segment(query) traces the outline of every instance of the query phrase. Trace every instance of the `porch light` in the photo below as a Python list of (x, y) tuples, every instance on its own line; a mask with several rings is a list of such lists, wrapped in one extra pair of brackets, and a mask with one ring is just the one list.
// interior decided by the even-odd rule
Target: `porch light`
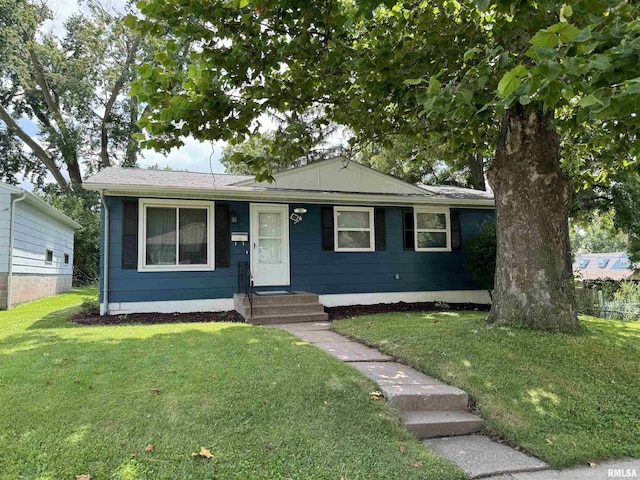
[(298, 207), (293, 210), (294, 213), (302, 215), (303, 214), (307, 213), (307, 209), (303, 207)]
[(230, 220), (231, 224), (237, 224), (238, 222), (238, 217), (236, 212), (234, 211), (236, 210), (231, 210), (230, 215)]

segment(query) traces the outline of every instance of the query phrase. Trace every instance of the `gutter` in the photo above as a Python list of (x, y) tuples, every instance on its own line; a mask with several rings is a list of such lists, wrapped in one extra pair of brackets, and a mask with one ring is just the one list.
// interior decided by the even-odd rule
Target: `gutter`
[(103, 302), (100, 303), (100, 315), (103, 316), (108, 314), (108, 298), (109, 290), (108, 286), (109, 274), (108, 262), (109, 258), (109, 231), (110, 227), (109, 216), (109, 210), (104, 197), (104, 190), (99, 192), (104, 212), (104, 228), (103, 271)]
[(23, 190), (21, 190), (21, 196), (13, 199), (11, 203), (10, 226), (9, 252), (8, 265), (7, 290), (7, 310), (11, 308), (12, 301), (12, 286), (13, 264), (13, 257), (15, 230), (14, 226), (15, 220), (15, 207), (17, 203), (26, 199), (27, 193)]

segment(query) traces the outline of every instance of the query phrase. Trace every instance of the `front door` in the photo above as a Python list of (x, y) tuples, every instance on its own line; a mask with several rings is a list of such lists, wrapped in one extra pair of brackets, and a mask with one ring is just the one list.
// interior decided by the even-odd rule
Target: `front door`
[(272, 204), (251, 204), (250, 209), (251, 226), (250, 235), (252, 248), (251, 257), (251, 269), (254, 279), (254, 286), (285, 286), (290, 284), (289, 248), (288, 205)]

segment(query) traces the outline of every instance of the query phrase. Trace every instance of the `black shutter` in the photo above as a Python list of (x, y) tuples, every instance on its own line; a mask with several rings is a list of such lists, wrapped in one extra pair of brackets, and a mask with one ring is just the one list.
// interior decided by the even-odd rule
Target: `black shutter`
[(322, 207), (322, 213), (321, 211), (322, 221), (322, 250), (334, 250), (334, 226), (333, 207)]
[(230, 266), (230, 219), (229, 206), (226, 204), (215, 204), (215, 267), (217, 268)]
[(122, 269), (137, 269), (138, 263), (138, 201), (123, 201), (123, 216), (122, 239)]
[(460, 216), (459, 212), (451, 212), (450, 216), (451, 228), (451, 246), (452, 250), (462, 250), (461, 231), (460, 220)]
[(385, 209), (381, 208), (375, 208), (375, 218), (374, 222), (375, 230), (375, 251), (382, 251), (386, 250), (386, 230), (385, 213)]
[(415, 250), (414, 225), (414, 219), (413, 210), (403, 211), (403, 248), (406, 250)]

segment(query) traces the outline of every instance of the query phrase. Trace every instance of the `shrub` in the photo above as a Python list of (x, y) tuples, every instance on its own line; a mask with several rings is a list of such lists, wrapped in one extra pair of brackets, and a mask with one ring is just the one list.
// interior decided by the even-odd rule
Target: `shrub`
[(91, 315), (100, 313), (100, 306), (99, 302), (97, 298), (92, 298), (88, 297), (83, 299), (83, 301), (80, 307), (80, 311), (85, 314)]
[(481, 287), (488, 290), (490, 294), (494, 287), (497, 243), (496, 222), (494, 218), (486, 218), (480, 227), (480, 233), (475, 237), (468, 240), (466, 245), (467, 259), (463, 265), (473, 280)]

